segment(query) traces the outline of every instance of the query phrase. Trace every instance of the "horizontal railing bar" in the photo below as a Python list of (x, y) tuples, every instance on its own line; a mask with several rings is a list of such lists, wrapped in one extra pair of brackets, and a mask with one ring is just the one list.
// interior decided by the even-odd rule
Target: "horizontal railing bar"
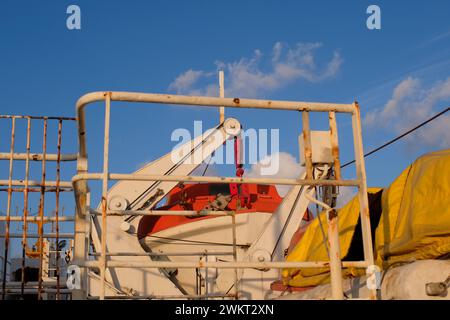
[[(106, 256), (198, 256), (220, 256), (233, 255), (233, 252), (208, 252), (201, 251), (197, 252), (164, 252), (166, 253), (149, 252), (140, 253), (134, 252), (120, 252), (106, 253)], [(91, 256), (101, 256), (101, 253), (90, 253)]]
[[(10, 216), (9, 218), (6, 216), (0, 216), (0, 221), (6, 221), (8, 220), (12, 222), (20, 222), (24, 220), (24, 216)], [(58, 221), (60, 222), (75, 221), (75, 217), (70, 215), (68, 216), (62, 216), (58, 217)], [(41, 221), (41, 218), (37, 216), (27, 216), (27, 217), (26, 221), (31, 222), (37, 222)], [(56, 221), (56, 217), (54, 217), (44, 216), (43, 221), (45, 222), (52, 221)]]
[[(156, 299), (154, 300), (175, 299), (212, 299), (217, 298), (215, 299), (222, 298), (235, 298), (235, 294), (216, 294), (218, 295), (210, 294), (200, 295), (190, 294), (185, 295), (159, 295), (137, 296), (127, 296), (123, 295), (119, 296), (105, 296), (105, 299), (116, 300), (124, 299), (124, 300), (128, 299), (135, 300), (149, 300)], [(89, 300), (98, 300), (100, 296), (90, 296), (86, 298)]]
[(141, 103), (174, 104), (184, 106), (195, 105), (201, 107), (220, 107), (243, 108), (268, 109), (282, 110), (303, 111), (329, 112), (331, 111), (338, 112), (353, 113), (355, 109), (353, 104), (326, 103), (294, 101), (272, 100), (237, 98), (229, 98), (179, 95), (149, 93), (125, 92), (92, 92), (80, 97), (76, 104), (77, 116), (79, 116), (85, 106), (90, 103), (104, 100), (109, 94), (111, 101), (136, 102)]
[[(6, 294), (15, 295), (29, 294), (33, 294), (38, 293), (39, 289), (40, 288), (25, 288), (22, 293), (22, 288), (14, 289), (6, 289), (5, 292)], [(66, 289), (62, 289), (44, 288), (39, 291), (42, 293), (56, 293), (58, 292), (62, 294), (71, 294), (73, 290)], [(3, 293), (3, 291), (0, 287), (0, 293)]]
[[(0, 188), (0, 192), (10, 192), (8, 191), (19, 193), (25, 192), (26, 189), (29, 192), (41, 192), (41, 191), (40, 187), (34, 186), (35, 187), (23, 188), (10, 188), (12, 189), (6, 188)], [(66, 187), (62, 188), (59, 188), (58, 192), (73, 192), (73, 188), (71, 187)], [(56, 187), (45, 187), (45, 192), (55, 192), (57, 191)]]
[[(150, 175), (128, 174), (117, 174), (111, 173), (107, 176), (109, 180), (136, 181), (162, 181), (185, 182), (235, 183), (240, 184), (247, 184), (294, 185), (325, 186), (359, 186), (359, 180), (322, 180), (300, 179), (279, 179), (257, 178), (224, 177), (204, 176), (183, 176), (161, 175)], [(103, 173), (82, 173), (73, 176), (72, 181), (75, 183), (84, 180), (99, 180), (103, 179)]]
[[(48, 187), (56, 187), (56, 181), (49, 181), (47, 180), (43, 185), (41, 181), (29, 180), (28, 182), (28, 186), (31, 187), (43, 187), (41, 186)], [(11, 186), (25, 186), (25, 180), (12, 180), (11, 182)], [(63, 188), (72, 188), (72, 183), (67, 181), (60, 181), (59, 186)], [(9, 180), (0, 180), (0, 186), (9, 186)]]
[[(74, 238), (74, 234), (72, 233), (59, 233), (59, 239), (72, 239)], [(9, 236), (11, 238), (22, 238), (24, 234), (20, 233), (10, 233)], [(43, 236), (43, 238), (56, 238), (56, 234), (54, 233), (45, 233), (41, 236)], [(39, 238), (39, 235), (37, 234), (26, 234), (27, 238)], [(5, 236), (5, 234), (0, 234), (0, 238), (4, 238)]]
[[(28, 155), (28, 160), (33, 161), (42, 161), (44, 157), (43, 154), (39, 153), (31, 153), (27, 155), (27, 153), (13, 153), (12, 158), (14, 160), (26, 160)], [(77, 159), (77, 154), (61, 154), (60, 162), (61, 161), (76, 161)], [(45, 156), (45, 160), (48, 161), (58, 161), (58, 155), (56, 154), (46, 154)], [(10, 160), (12, 154), (8, 153), (0, 153), (0, 160)]]
[(102, 101), (120, 101), (144, 103), (167, 104), (172, 104), (187, 107), (194, 105), (201, 107), (220, 107), (243, 108), (266, 109), (300, 111), (325, 112), (341, 112), (353, 114), (359, 111), (354, 103), (350, 104), (323, 103), (295, 101), (268, 100), (254, 99), (193, 96), (147, 93), (131, 92), (118, 92), (104, 91), (102, 92), (94, 92), (88, 93), (79, 98), (76, 104), (76, 115), (78, 124), (79, 154), (80, 159), (87, 159), (85, 107), (90, 103)]
[[(65, 251), (66, 250), (57, 250), (59, 251), (54, 250), (50, 250), (47, 252), (52, 253), (61, 253)], [(19, 257), (15, 257), (14, 259), (19, 260), (21, 261), (25, 259), (26, 260), (29, 258), (27, 257), (24, 258), (24, 257), (17, 256)], [(61, 266), (62, 264), (60, 261), (59, 265)], [(46, 269), (49, 270), (54, 270), (52, 269)]]
[[(22, 283), (21, 281), (8, 281), (10, 282), (6, 282), (6, 287), (10, 288), (21, 287)], [(57, 281), (55, 280), (43, 280), (42, 283), (43, 286), (52, 287), (57, 286)], [(32, 287), (36, 287), (40, 284), (39, 283), (38, 281), (30, 281), (24, 283), (25, 287), (31, 288)], [(66, 281), (63, 280), (65, 279), (60, 279), (60, 284), (58, 284), (64, 286), (66, 285)]]
[(45, 120), (43, 119), (52, 120), (63, 120), (74, 121), (78, 119), (71, 117), (67, 117), (43, 116), (34, 116), (28, 115), (30, 116), (18, 115), (0, 115), (0, 119), (4, 118), (5, 119), (13, 119), (11, 118), (20, 119), (36, 119)]
[[(236, 213), (233, 211), (182, 211), (157, 210), (110, 210), (112, 211), (107, 211), (107, 215), (112, 216), (121, 216), (125, 215), (130, 216), (184, 216), (193, 217), (216, 216), (230, 216)], [(99, 211), (91, 209), (90, 212), (92, 214), (101, 216), (103, 214)]]
[[(107, 261), (107, 267), (112, 268), (178, 268), (185, 269), (206, 268), (229, 269), (243, 269), (247, 268), (264, 269), (315, 268), (329, 268), (329, 262), (317, 261), (291, 262), (212, 262), (206, 262), (202, 261), (194, 262), (187, 262), (155, 261), (141, 262), (119, 261)], [(369, 265), (364, 261), (343, 261), (341, 266), (346, 267), (365, 268)], [(80, 267), (93, 268), (98, 268), (99, 264), (98, 261), (85, 261), (75, 262), (72, 263)]]

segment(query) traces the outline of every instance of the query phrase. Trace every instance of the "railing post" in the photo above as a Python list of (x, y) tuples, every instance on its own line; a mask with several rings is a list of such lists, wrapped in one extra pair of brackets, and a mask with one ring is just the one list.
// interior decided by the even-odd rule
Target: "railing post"
[[(225, 71), (221, 70), (219, 72), (219, 97), (224, 98), (224, 72)], [(225, 110), (224, 106), (220, 106), (219, 109), (219, 116), (220, 124), (224, 123), (225, 117)]]
[(39, 237), (38, 242), (39, 257), (39, 261), (38, 298), (40, 301), (42, 293), (43, 268), (44, 242), (44, 213), (45, 199), (45, 195), (46, 169), (46, 163), (47, 141), (47, 129), (48, 125), (47, 118), (44, 118), (43, 129), (43, 145), (42, 150), (43, 154), (42, 167), (41, 194), (40, 195), (39, 212), (38, 233)]
[[(368, 193), (366, 179), (366, 174), (363, 149), (360, 110), (358, 103), (354, 101), (353, 105), (355, 110), (352, 114), (352, 124), (354, 144), (355, 162), (357, 178), (359, 182), (358, 191), (358, 196), (360, 207), (360, 214), (362, 233), (364, 253), (364, 259), (368, 266), (374, 265), (374, 256), (371, 231), (369, 206), (368, 199)], [(370, 289), (370, 299), (376, 299), (376, 289)]]
[(312, 156), (311, 133), (310, 129), (309, 112), (307, 111), (302, 111), (302, 128), (304, 143), (304, 153), (306, 169), (306, 178), (309, 179), (313, 179), (313, 173)]
[(32, 118), (28, 117), (27, 122), (26, 155), (27, 155), (26, 159), (25, 168), (25, 185), (23, 193), (24, 198), (23, 217), (23, 222), (22, 245), (22, 250), (21, 273), (21, 295), (24, 296), (25, 286), (25, 277), (26, 257), (27, 241), (28, 223), (27, 219), (28, 215), (28, 201), (29, 197), (28, 196), (29, 190), (28, 186), (29, 178), (29, 158), (31, 146), (31, 119)]
[(55, 208), (55, 220), (56, 230), (55, 228), (56, 237), (55, 241), (56, 245), (55, 246), (56, 254), (55, 258), (56, 262), (56, 278), (57, 282), (56, 291), (57, 289), (56, 296), (56, 300), (60, 300), (60, 261), (59, 238), (59, 214), (60, 192), (60, 166), (61, 154), (62, 132), (62, 121), (61, 118), (58, 122), (57, 152), (56, 177), (56, 184), (55, 201), (56, 199)]
[(340, 250), (339, 236), (338, 223), (338, 215), (334, 209), (330, 209), (326, 211), (328, 226), (328, 235), (330, 262), (330, 273), (332, 293), (332, 298), (337, 300), (341, 300), (344, 298), (343, 293), (343, 287), (342, 270)]
[(106, 93), (105, 98), (105, 116), (104, 139), (103, 166), (102, 193), (102, 218), (101, 241), (101, 246), (100, 269), (101, 284), (100, 293), (100, 299), (104, 301), (105, 295), (105, 288), (106, 266), (106, 249), (107, 227), (107, 194), (108, 190), (109, 160), (109, 140), (110, 118), (110, 109), (111, 97), (110, 93)]
[(331, 150), (333, 158), (334, 164), (334, 171), (336, 180), (340, 180), (341, 178), (340, 162), (339, 153), (338, 133), (337, 128), (336, 117), (335, 112), (329, 112), (329, 122), (330, 132)]

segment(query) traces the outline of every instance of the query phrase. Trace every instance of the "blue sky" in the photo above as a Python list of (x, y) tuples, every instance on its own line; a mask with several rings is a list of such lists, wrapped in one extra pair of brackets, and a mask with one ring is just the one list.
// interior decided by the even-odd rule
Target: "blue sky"
[[(102, 90), (138, 91), (161, 93), (183, 91), (205, 91), (208, 84), (213, 83), (218, 64), (225, 67), (226, 87), (235, 88), (242, 96), (288, 100), (338, 102), (360, 101), (364, 120), (364, 147), (369, 150), (448, 106), (450, 97), (450, 1), (156, 1), (37, 1), (3, 0), (0, 6), (0, 114), (9, 114), (74, 116), (76, 99), (87, 92)], [(112, 115), (111, 172), (131, 172), (141, 164), (170, 151), (174, 144), (169, 138), (175, 128), (193, 128), (193, 120), (203, 120), (205, 128), (214, 126), (218, 120), (217, 111), (149, 105), (134, 105), (124, 103), (113, 105)], [(417, 156), (430, 151), (449, 147), (448, 117), (405, 140), (367, 159), (368, 184), (372, 186), (386, 186)], [(238, 118), (245, 128), (280, 128), (280, 150), (298, 157), (297, 137), (300, 114), (258, 111), (230, 110), (226, 115)], [(95, 105), (88, 110), (88, 130), (90, 165), (92, 172), (100, 169), (101, 136), (103, 131), (101, 105)], [(349, 118), (339, 117), (342, 162), (352, 159)], [(67, 30), (66, 25), (66, 9), (71, 3), (81, 7), (81, 30)], [(366, 26), (366, 9), (372, 3), (381, 7), (381, 30), (369, 30)], [(64, 152), (76, 152), (75, 127), (66, 128)], [(199, 76), (198, 81), (181, 88), (174, 85), (174, 81), (190, 70)], [(253, 83), (239, 83), (241, 72), (271, 86), (266, 88)], [(275, 73), (275, 67), (285, 64), (294, 69), (293, 75)], [(313, 128), (321, 129), (319, 118), (314, 118)], [(348, 177), (353, 176), (354, 166), (344, 170)], [(2, 152), (8, 152), (8, 142), (2, 141)], [(274, 60), (277, 48), (282, 48), (282, 55)], [(24, 143), (24, 139), (19, 132), (17, 144)], [(31, 148), (39, 151), (40, 144), (36, 142)], [(2, 176), (6, 178), (5, 166), (1, 166)], [(9, 127), (3, 126), (1, 133), (5, 135)], [(24, 174), (16, 170), (17, 177)]]

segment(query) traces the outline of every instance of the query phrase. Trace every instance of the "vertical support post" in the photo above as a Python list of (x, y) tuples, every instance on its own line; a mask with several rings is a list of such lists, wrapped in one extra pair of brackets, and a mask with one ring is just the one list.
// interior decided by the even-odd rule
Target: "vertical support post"
[[(74, 261), (85, 262), (88, 258), (90, 234), (90, 216), (89, 209), (90, 203), (89, 190), (87, 181), (78, 181), (74, 187), (75, 199), (77, 212), (76, 212), (74, 228), (75, 233), (74, 238)], [(88, 173), (88, 166), (87, 153), (85, 141), (86, 137), (86, 116), (84, 111), (77, 115), (77, 120), (78, 140), (79, 150), (77, 158), (77, 174)], [(80, 268), (80, 286), (78, 289), (72, 290), (72, 299), (77, 300), (87, 299), (88, 289), (88, 268)]]
[[(87, 251), (89, 248), (89, 237), (88, 230), (90, 218), (86, 211), (87, 211), (88, 199), (87, 194), (82, 195), (76, 195), (80, 201), (81, 205), (77, 205), (77, 208), (75, 216), (73, 250), (74, 248), (74, 262), (83, 262), (87, 260)], [(81, 287), (72, 289), (72, 300), (82, 300), (86, 298), (87, 292), (87, 277), (88, 271), (84, 268), (80, 268), (79, 271), (80, 282), (79, 283)]]
[(55, 206), (55, 216), (56, 248), (56, 282), (57, 280), (56, 289), (56, 300), (60, 300), (60, 261), (59, 238), (59, 218), (60, 184), (60, 169), (61, 153), (62, 131), (62, 120), (60, 119), (58, 123), (57, 153), (56, 174), (56, 190), (55, 197), (56, 201)]
[[(306, 193), (305, 194), (306, 199), (323, 207), (325, 211), (328, 229), (326, 249), (329, 257), (330, 271), (332, 298), (336, 300), (340, 300), (344, 299), (343, 290), (342, 267), (339, 237), (338, 216), (336, 210), (332, 208), (327, 204), (318, 200), (310, 194)], [(324, 232), (321, 226), (322, 232), (325, 240)], [(320, 215), (318, 215), (319, 223), (320, 221)]]
[(39, 267), (38, 290), (38, 300), (42, 299), (42, 295), (43, 265), (44, 243), (43, 239), (44, 227), (44, 202), (45, 198), (46, 168), (46, 161), (47, 139), (47, 131), (48, 119), (44, 117), (43, 128), (43, 144), (42, 151), (43, 155), (42, 164), (42, 176), (40, 190), (39, 214), (38, 231), (39, 240), (38, 238), (39, 262)]
[[(235, 211), (231, 216), (232, 220), (232, 224), (233, 250), (233, 262), (236, 263), (237, 261), (237, 237), (236, 226), (236, 222)], [(234, 299), (238, 301), (238, 292), (239, 294), (238, 287), (238, 272), (236, 267), (234, 270)]]
[(344, 298), (343, 293), (342, 274), (342, 270), (339, 239), (338, 220), (337, 212), (333, 209), (326, 210), (327, 217), (328, 229), (329, 254), (330, 258), (330, 271), (332, 294), (332, 298), (337, 300), (341, 300)]
[[(208, 300), (208, 296), (210, 291), (209, 290), (210, 283), (208, 273), (208, 268), (205, 268), (205, 280), (204, 278), (205, 286), (205, 290), (206, 300)], [(205, 250), (205, 255), (204, 255), (206, 264), (208, 261), (208, 252), (209, 251)]]
[(6, 294), (6, 287), (7, 265), (9, 251), (10, 221), (11, 200), (12, 192), (12, 185), (13, 163), (13, 158), (15, 138), (15, 118), (12, 118), (11, 137), (10, 151), (9, 168), (8, 192), (7, 201), (7, 212), (5, 230), (5, 236), (4, 243), (5, 241), (4, 254), (3, 274), (2, 291), (2, 300), (5, 300)]
[(109, 138), (110, 118), (110, 114), (111, 94), (107, 93), (105, 97), (105, 117), (104, 140), (103, 169), (102, 192), (102, 218), (101, 241), (101, 248), (100, 269), (101, 285), (100, 296), (100, 300), (104, 300), (105, 296), (105, 287), (106, 265), (106, 252), (107, 220), (107, 193), (108, 189), (109, 167)]
[[(78, 182), (78, 186), (74, 186), (76, 206), (76, 210), (74, 228), (74, 263), (80, 262), (81, 263), (87, 260), (89, 247), (90, 235), (90, 218), (89, 209), (90, 203), (89, 190), (86, 181)], [(86, 299), (88, 290), (88, 270), (85, 268), (79, 268), (80, 286), (72, 290), (72, 300), (81, 300)], [(77, 173), (87, 173), (88, 169), (88, 165), (86, 157), (83, 157), (79, 152), (77, 160)]]
[(28, 191), (29, 183), (29, 160), (31, 141), (30, 137), (31, 133), (31, 119), (29, 116), (27, 119), (27, 128), (26, 155), (27, 155), (25, 167), (25, 181), (24, 194), (23, 221), (22, 247), (22, 252), (21, 275), (21, 293), (22, 297), (24, 296), (25, 282), (26, 253), (27, 247), (27, 240), (28, 224), (27, 220), (28, 214), (28, 195), (29, 189)]
[(330, 132), (331, 138), (330, 136), (331, 142), (332, 154), (334, 162), (334, 171), (336, 180), (340, 180), (341, 178), (340, 161), (339, 154), (338, 133), (337, 128), (336, 117), (335, 112), (329, 112), (329, 122)]
[[(221, 70), (219, 72), (219, 97), (224, 98), (224, 72), (225, 71)], [(220, 123), (221, 124), (223, 123), (225, 119), (225, 115), (224, 114), (225, 110), (224, 106), (220, 106), (222, 107), (219, 107)]]
[(306, 169), (306, 175), (307, 179), (313, 179), (312, 153), (311, 138), (310, 126), (309, 117), (309, 112), (307, 111), (302, 111), (302, 127), (304, 142), (304, 150)]
[[(354, 111), (352, 114), (352, 125), (354, 144), (355, 162), (357, 178), (359, 182), (358, 191), (358, 196), (360, 207), (360, 214), (362, 233), (364, 253), (364, 258), (367, 265), (374, 265), (374, 256), (371, 231), (369, 206), (368, 199), (365, 164), (364, 158), (362, 138), (361, 121), (359, 104), (356, 102), (353, 103)], [(376, 299), (376, 289), (372, 289), (370, 292), (370, 299)]]

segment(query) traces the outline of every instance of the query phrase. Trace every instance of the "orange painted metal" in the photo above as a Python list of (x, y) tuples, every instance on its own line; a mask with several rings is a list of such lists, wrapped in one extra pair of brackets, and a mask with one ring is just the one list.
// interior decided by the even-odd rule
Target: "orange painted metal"
[[(219, 193), (226, 196), (231, 192), (228, 184), (201, 183), (203, 184), (186, 184), (182, 187), (178, 186), (173, 189), (168, 195), (166, 204), (158, 209), (163, 210), (177, 211), (181, 210), (191, 210), (200, 211), (205, 208), (208, 204), (214, 201)], [(248, 184), (249, 196), (249, 202), (245, 208), (237, 210), (238, 206), (238, 197), (233, 197), (227, 206), (225, 210), (234, 211), (238, 214), (244, 213), (257, 212), (274, 213), (282, 200), (274, 186), (270, 185), (264, 185)], [(209, 219), (218, 218), (213, 216), (197, 217), (192, 218), (184, 216), (144, 216), (140, 221), (138, 228), (138, 238), (141, 239), (151, 234), (176, 226), (205, 219)]]

